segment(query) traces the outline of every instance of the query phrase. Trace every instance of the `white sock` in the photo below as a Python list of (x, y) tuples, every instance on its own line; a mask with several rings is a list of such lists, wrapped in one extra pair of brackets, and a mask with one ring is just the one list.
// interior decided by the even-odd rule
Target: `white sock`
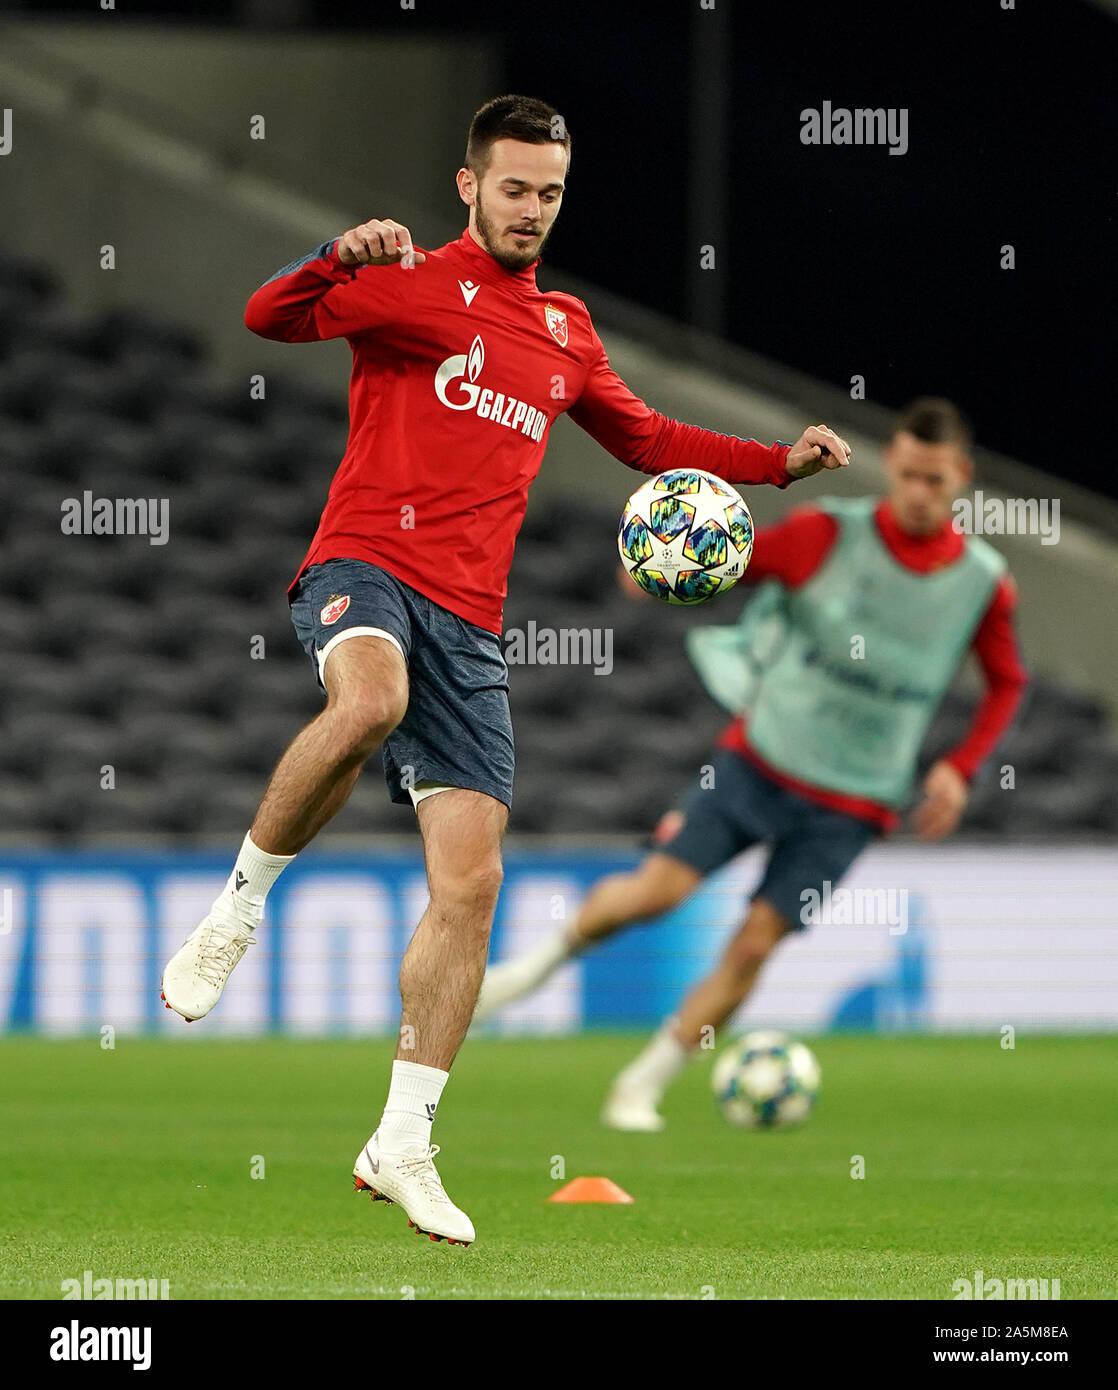
[(652, 1091), (658, 1100), (670, 1083), (685, 1067), (693, 1050), (678, 1040), (673, 1031), (677, 1020), (673, 1016), (665, 1022), (639, 1055), (616, 1077), (615, 1086)]
[(215, 901), (211, 910), (227, 919), (231, 917), (244, 925), (258, 926), (262, 920), (266, 896), (278, 876), (295, 857), (270, 854), (259, 849), (247, 833), (233, 869), (222, 892)]
[(526, 978), (531, 978), (534, 987), (544, 982), (553, 972), (577, 953), (577, 947), (573, 944), (567, 927), (563, 927), (537, 944), (515, 962)]
[(378, 1145), (388, 1153), (398, 1153), (418, 1147), (426, 1149), (430, 1143), (432, 1123), (449, 1073), (426, 1065), (397, 1060), (393, 1062), (389, 1093), (378, 1129)]

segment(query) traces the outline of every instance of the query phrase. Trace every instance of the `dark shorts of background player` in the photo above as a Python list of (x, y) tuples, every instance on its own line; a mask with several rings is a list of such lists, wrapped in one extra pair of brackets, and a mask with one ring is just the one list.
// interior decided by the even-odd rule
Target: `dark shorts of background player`
[[(355, 559), (335, 559), (307, 568), (291, 595), (291, 616), (298, 638), (313, 662), (322, 689), (321, 653), (338, 634), (357, 628), (375, 628), (391, 634), (401, 647), (409, 672), (409, 702), (404, 718), (383, 744), (384, 773), (392, 801), (410, 804), (409, 786), (431, 783), (480, 791), (511, 807), (514, 767), (514, 744), (508, 697), (508, 673), (498, 636), (456, 616), (377, 566)], [(344, 613), (329, 625), (322, 621), (323, 611), (334, 599), (350, 598)]]
[(705, 877), (754, 844), (771, 840), (772, 845), (765, 871), (753, 897), (765, 899), (791, 923), (793, 930), (804, 930), (810, 923), (803, 922), (804, 891), (813, 889), (822, 896), (824, 881), (836, 885), (867, 845), (880, 834), (873, 825), (808, 800), (770, 780), (737, 753), (723, 749), (712, 762), (713, 783), (708, 773), (689, 793), (681, 808), (684, 820), (677, 834), (652, 848), (687, 863)]

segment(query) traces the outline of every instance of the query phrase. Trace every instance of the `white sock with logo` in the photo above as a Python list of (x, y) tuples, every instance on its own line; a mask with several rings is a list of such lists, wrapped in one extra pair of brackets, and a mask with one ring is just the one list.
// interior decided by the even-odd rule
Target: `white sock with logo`
[(393, 1062), (389, 1093), (377, 1132), (379, 1148), (389, 1153), (398, 1153), (418, 1148), (426, 1149), (430, 1143), (432, 1123), (449, 1073), (426, 1065), (397, 1060)]
[(614, 1084), (616, 1088), (650, 1091), (659, 1099), (672, 1081), (685, 1067), (694, 1050), (683, 1043), (676, 1036), (674, 1030), (677, 1019), (673, 1017), (665, 1021), (637, 1058), (619, 1073)]
[(296, 857), (270, 854), (259, 849), (246, 834), (235, 864), (222, 892), (214, 902), (211, 912), (227, 920), (233, 919), (245, 926), (257, 927), (262, 921), (266, 896), (280, 874)]

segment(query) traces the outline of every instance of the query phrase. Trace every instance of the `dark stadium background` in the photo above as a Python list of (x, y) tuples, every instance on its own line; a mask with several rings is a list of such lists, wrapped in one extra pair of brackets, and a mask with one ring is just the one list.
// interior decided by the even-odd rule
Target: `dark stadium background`
[[(374, 32), (501, 35), (505, 89), (539, 95), (564, 111), (577, 144), (569, 192), (547, 262), (683, 322), (693, 313), (680, 237), (693, 215), (718, 250), (718, 331), (744, 346), (848, 390), (851, 374), (865, 375), (869, 398), (893, 408), (928, 390), (949, 395), (968, 408), (984, 445), (1118, 498), (1113, 452), (1095, 437), (1114, 389), (1113, 191), (1101, 172), (1115, 145), (1113, 22), (1104, 5), (1026, 0), (1007, 11), (995, 0), (946, 0), (902, 10), (885, 0), (846, 6), (814, 0), (760, 4), (720, 1), (713, 16), (693, 0), (465, 4), (457, 0), (420, 0), (411, 11), (390, 0), (353, 7), (315, 0), (229, 4), (216, 0), (135, 0), (126, 15), (164, 19), (171, 44), (176, 21), (367, 34)], [(908, 107), (910, 147), (903, 158), (874, 147), (825, 152), (799, 144), (799, 111), (828, 99), (834, 106)], [(725, 78), (722, 217), (704, 212), (718, 202), (691, 153), (705, 119), (691, 102), (699, 26), (718, 24), (720, 57), (702, 54), (700, 91)], [(396, 109), (379, 130), (354, 129), (351, 159), (368, 143), (407, 140), (408, 110)], [(6, 3), (5, 14), (88, 17), (89, 5)], [(1015, 246), (1017, 269), (999, 270), (999, 247)]]

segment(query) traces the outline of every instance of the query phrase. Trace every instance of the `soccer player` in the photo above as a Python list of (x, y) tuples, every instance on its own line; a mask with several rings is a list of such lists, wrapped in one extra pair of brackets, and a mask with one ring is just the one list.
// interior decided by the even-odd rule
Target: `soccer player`
[[(537, 988), (558, 966), (634, 922), (655, 918), (680, 903), (710, 874), (754, 843), (769, 842), (768, 862), (741, 926), (712, 972), (695, 986), (638, 1057), (617, 1076), (605, 1102), (602, 1121), (613, 1128), (645, 1132), (663, 1128), (659, 1102), (710, 1026), (722, 1026), (748, 997), (768, 956), (784, 937), (809, 925), (803, 904), (841, 878), (870, 841), (894, 829), (911, 797), (922, 738), (960, 661), (972, 649), (984, 674), (987, 689), (965, 740), (928, 770), (913, 817), (919, 837), (938, 840), (955, 829), (968, 799), (968, 784), (1013, 717), (1026, 683), (1013, 627), (1015, 590), (1002, 557), (982, 540), (961, 535), (952, 525), (952, 499), (972, 481), (969, 425), (951, 402), (925, 397), (904, 410), (883, 456), (889, 486), (887, 499), (832, 500), (794, 510), (781, 524), (758, 531), (746, 582), (763, 584), (738, 631), (710, 629), (693, 633), (692, 653), (711, 691), (725, 692), (731, 671), (741, 679), (740, 713), (724, 732), (709, 775), (659, 825), (652, 850), (634, 872), (606, 877), (590, 891), (575, 921), (521, 958), (491, 967), (482, 985), (476, 1016), (479, 1021)], [(733, 660), (737, 638), (760, 666), (751, 695), (745, 696), (751, 662)]]
[(161, 990), (168, 1006), (193, 1021), (209, 1013), (260, 925), (267, 893), (284, 868), (346, 802), (365, 761), (380, 746), (391, 799), (415, 806), (431, 898), (402, 961), (400, 1040), (383, 1115), (353, 1168), (357, 1188), (401, 1205), (419, 1231), (465, 1244), (474, 1239), (472, 1222), (448, 1199), (432, 1160), (431, 1123), (475, 1006), (501, 874), (500, 846), (513, 791), (513, 740), (500, 635), (507, 576), (530, 485), (542, 462), (549, 428), (564, 411), (619, 460), (649, 475), (684, 465), (708, 469), (733, 482), (777, 486), (849, 462), (846, 443), (824, 426), (807, 428), (795, 445), (764, 445), (667, 419), (636, 397), (612, 369), (583, 302), (536, 288), (536, 269), (560, 208), (569, 167), (570, 139), (560, 114), (541, 100), (505, 95), (486, 104), (474, 116), (456, 186), (470, 216), (462, 236), (435, 250), (417, 248), (407, 227), (391, 219), (370, 219), (278, 270), (248, 301), (245, 324), (262, 337), (297, 344), (345, 337), (352, 350), (349, 439), (312, 544), (289, 592), (293, 622), (327, 700), (321, 714), (293, 740), (275, 770), (225, 886), (208, 915), (165, 967)]

